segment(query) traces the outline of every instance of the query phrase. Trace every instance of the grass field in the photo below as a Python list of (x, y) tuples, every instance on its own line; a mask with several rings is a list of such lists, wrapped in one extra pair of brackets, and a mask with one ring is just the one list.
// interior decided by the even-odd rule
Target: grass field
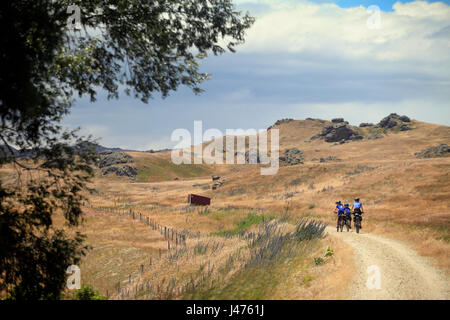
[[(261, 176), (258, 165), (176, 165), (171, 162), (169, 153), (131, 153), (139, 175), (134, 179), (98, 175), (93, 182), (97, 192), (90, 197), (85, 209), (86, 221), (81, 228), (93, 248), (82, 262), (82, 280), (112, 299), (175, 299), (179, 298), (208, 299), (226, 298), (247, 299), (297, 299), (338, 298), (351, 276), (351, 268), (342, 271), (342, 265), (351, 265), (352, 257), (351, 250), (336, 239), (329, 237), (297, 242), (286, 242), (284, 249), (299, 246), (294, 255), (277, 256), (267, 265), (251, 265), (252, 255), (251, 236), (261, 232), (260, 228), (270, 222), (282, 226), (285, 233), (289, 233), (301, 219), (312, 219), (335, 225), (334, 202), (338, 200), (351, 203), (356, 196), (361, 198), (365, 208), (364, 231), (401, 239), (411, 244), (421, 254), (429, 257), (448, 275), (450, 268), (450, 158), (417, 159), (413, 153), (440, 143), (450, 143), (450, 128), (416, 121), (412, 123), (413, 130), (402, 132), (389, 132), (381, 139), (334, 144), (308, 138), (318, 133), (326, 122), (306, 120), (285, 123), (277, 127), (280, 131), (280, 150), (295, 147), (303, 151), (306, 163), (293, 166), (281, 167), (275, 176)], [(165, 227), (183, 232), (187, 236), (186, 245), (168, 248), (168, 242), (161, 233), (125, 215), (113, 214), (107, 211), (126, 212), (131, 210)], [(206, 208), (188, 206), (186, 196), (190, 193), (211, 197), (212, 205)], [(219, 189), (211, 190), (213, 173), (226, 180)], [(320, 162), (314, 159), (336, 156), (342, 161)], [(9, 177), (14, 171), (3, 167), (0, 177)], [(327, 247), (333, 248), (334, 256), (324, 258)], [(374, 128), (358, 128), (366, 135)]]

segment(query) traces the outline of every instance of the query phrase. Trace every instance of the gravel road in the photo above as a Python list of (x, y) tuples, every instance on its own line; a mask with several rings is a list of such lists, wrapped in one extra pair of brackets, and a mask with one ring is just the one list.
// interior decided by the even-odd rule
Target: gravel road
[(342, 298), (351, 300), (360, 299), (439, 299), (449, 300), (450, 296), (450, 280), (443, 272), (431, 265), (432, 261), (427, 258), (419, 256), (412, 248), (402, 242), (381, 236), (363, 232), (359, 234), (353, 231), (336, 232), (336, 228), (327, 227), (328, 233), (341, 239), (351, 246), (354, 252), (355, 272), (352, 282)]

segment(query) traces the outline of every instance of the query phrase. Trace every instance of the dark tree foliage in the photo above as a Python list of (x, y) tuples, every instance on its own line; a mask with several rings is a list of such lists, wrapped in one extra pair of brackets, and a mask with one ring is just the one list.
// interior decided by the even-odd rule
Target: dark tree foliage
[[(59, 299), (65, 284), (66, 267), (78, 263), (88, 248), (83, 245), (83, 236), (70, 228), (56, 227), (53, 221), (56, 213), (63, 214), (68, 227), (76, 227), (83, 217), (81, 208), (93, 170), (91, 165), (97, 158), (89, 140), (78, 136), (76, 131), (66, 132), (58, 123), (69, 111), (75, 96), (88, 95), (93, 102), (99, 89), (106, 91), (109, 98), (118, 98), (120, 90), (146, 102), (156, 93), (166, 96), (181, 85), (191, 87), (195, 93), (200, 92), (199, 84), (210, 76), (199, 71), (199, 61), (209, 53), (220, 54), (228, 50), (234, 52), (234, 47), (244, 41), (244, 34), (254, 21), (249, 15), (236, 11), (230, 0), (11, 0), (0, 2), (0, 114), (0, 167), (15, 169), (14, 173), (0, 174), (0, 293), (14, 299)], [(73, 29), (75, 14), (73, 4), (79, 9), (81, 28)]]

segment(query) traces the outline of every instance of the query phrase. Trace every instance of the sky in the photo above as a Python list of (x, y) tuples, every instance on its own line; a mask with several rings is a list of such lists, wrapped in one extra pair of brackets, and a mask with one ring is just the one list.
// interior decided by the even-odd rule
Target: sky
[(202, 61), (201, 70), (213, 76), (200, 87), (206, 91), (197, 96), (188, 88), (180, 88), (164, 100), (157, 96), (146, 104), (124, 94), (117, 100), (107, 100), (104, 92), (99, 92), (96, 103), (92, 103), (86, 98), (79, 99), (62, 123), (69, 128), (81, 127), (82, 134), (93, 134), (103, 146), (139, 150), (171, 148), (177, 143), (170, 140), (174, 129), (183, 128), (193, 132), (194, 120), (203, 120), (203, 129), (216, 128), (223, 132), (227, 129), (265, 129), (279, 119), (285, 118), (304, 119), (308, 117), (327, 119), (342, 117), (354, 125), (364, 122), (376, 123), (390, 113), (395, 112), (422, 121), (450, 125), (450, 1), (416, 1), (298, 0), (233, 0), (239, 10), (248, 11), (258, 19), (247, 33), (246, 43), (237, 48), (237, 53), (227, 53), (220, 56), (211, 56)]

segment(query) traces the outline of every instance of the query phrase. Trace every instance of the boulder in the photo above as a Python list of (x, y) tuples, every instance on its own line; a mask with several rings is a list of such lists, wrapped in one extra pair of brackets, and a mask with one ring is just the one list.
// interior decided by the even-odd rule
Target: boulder
[(363, 127), (370, 127), (375, 125), (372, 123), (362, 123), (358, 126), (362, 128)]
[(385, 137), (381, 134), (379, 133), (375, 133), (371, 135), (367, 138), (370, 140), (373, 140), (382, 138)]
[(127, 165), (123, 165), (125, 166), (109, 166), (103, 169), (102, 172), (103, 175), (106, 175), (110, 173), (114, 173), (118, 176), (121, 176), (134, 177), (137, 175), (137, 171), (136, 167)]
[(350, 140), (359, 140), (363, 138), (358, 132), (354, 130), (347, 124), (342, 122), (329, 125), (325, 126), (322, 131), (319, 135), (324, 138), (326, 142), (339, 142), (343, 140), (345, 141)]
[(450, 149), (448, 145), (446, 144), (440, 144), (440, 145), (432, 147), (430, 147), (419, 152), (416, 152), (415, 155), (418, 158), (431, 158), (442, 157), (446, 157), (450, 156)]
[(220, 176), (216, 175), (212, 175), (212, 180), (215, 181), (220, 179)]
[(410, 122), (411, 121), (410, 118), (404, 115), (402, 116), (400, 116), (399, 119), (404, 122)]
[(217, 181), (213, 183), (211, 187), (213, 189), (211, 190), (215, 190), (221, 187), (224, 183), (224, 181)]
[(400, 127), (400, 131), (407, 131), (412, 129), (407, 125), (405, 124), (401, 124)]
[(344, 118), (335, 118), (330, 121), (333, 123), (339, 123), (344, 122)]
[(102, 168), (116, 164), (119, 164), (130, 163), (134, 162), (132, 157), (129, 155), (123, 152), (112, 151), (108, 150), (109, 151), (104, 151), (99, 154), (99, 167)]

